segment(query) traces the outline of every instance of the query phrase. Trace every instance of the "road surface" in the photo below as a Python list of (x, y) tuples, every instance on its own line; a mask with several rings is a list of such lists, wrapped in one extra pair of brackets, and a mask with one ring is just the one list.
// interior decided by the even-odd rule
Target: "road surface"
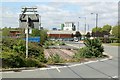
[[(3, 72), (2, 75), (3, 78), (110, 78), (114, 80), (113, 78), (117, 78), (118, 76), (118, 47), (110, 46), (108, 46), (104, 45), (105, 51), (107, 53), (109, 53), (109, 55), (113, 56), (112, 60), (107, 60), (109, 59), (98, 61), (91, 62), (81, 63), (83, 64), (77, 63), (73, 63), (62, 66), (50, 66), (50, 67), (46, 69), (44, 68), (32, 70), (25, 71), (19, 72)], [(81, 44), (77, 43), (73, 43), (72, 42), (73, 46), (78, 46), (76, 47), (83, 46), (83, 44)], [(68, 42), (67, 44), (69, 44)]]

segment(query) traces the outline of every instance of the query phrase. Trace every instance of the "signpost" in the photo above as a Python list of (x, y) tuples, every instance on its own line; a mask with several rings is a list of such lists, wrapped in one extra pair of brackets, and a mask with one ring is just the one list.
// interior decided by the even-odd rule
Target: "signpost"
[[(20, 21), (20, 25), (21, 29), (23, 26), (25, 28), (26, 40), (25, 38), (26, 42), (26, 58), (28, 58), (28, 41), (35, 42), (39, 42), (40, 40), (40, 38), (28, 38), (30, 32), (31, 33), (30, 29), (31, 30), (33, 28), (39, 28), (39, 24), (38, 26), (39, 22), (39, 14), (34, 13), (38, 11), (35, 10), (38, 8), (32, 8), (34, 7), (30, 8), (25, 8), (27, 7), (23, 8), (22, 9), (22, 14), (21, 14), (19, 19)], [(33, 14), (24, 14), (27, 12), (33, 12)]]

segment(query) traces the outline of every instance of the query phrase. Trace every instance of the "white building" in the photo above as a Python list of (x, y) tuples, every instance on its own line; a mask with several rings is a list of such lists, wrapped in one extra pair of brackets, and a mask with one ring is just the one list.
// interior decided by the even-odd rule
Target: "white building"
[(75, 31), (76, 29), (76, 28), (73, 22), (65, 22), (64, 25), (63, 30)]

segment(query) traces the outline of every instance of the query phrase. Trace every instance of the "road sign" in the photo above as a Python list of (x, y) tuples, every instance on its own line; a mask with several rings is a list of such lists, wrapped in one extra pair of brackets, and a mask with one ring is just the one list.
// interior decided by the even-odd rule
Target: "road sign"
[[(40, 42), (40, 37), (32, 37), (27, 39), (29, 40), (27, 41), (32, 42)], [(24, 40), (26, 40), (25, 37)]]
[[(29, 28), (28, 30), (28, 34), (32, 34), (32, 28)], [(25, 34), (27, 34), (27, 29), (25, 29)]]

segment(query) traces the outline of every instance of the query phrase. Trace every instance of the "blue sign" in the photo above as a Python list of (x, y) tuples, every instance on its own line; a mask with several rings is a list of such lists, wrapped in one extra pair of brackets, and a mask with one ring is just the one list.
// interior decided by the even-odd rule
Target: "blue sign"
[[(32, 37), (27, 39), (29, 40), (27, 41), (32, 42), (40, 42), (40, 37)], [(23, 39), (26, 40), (26, 38)]]

